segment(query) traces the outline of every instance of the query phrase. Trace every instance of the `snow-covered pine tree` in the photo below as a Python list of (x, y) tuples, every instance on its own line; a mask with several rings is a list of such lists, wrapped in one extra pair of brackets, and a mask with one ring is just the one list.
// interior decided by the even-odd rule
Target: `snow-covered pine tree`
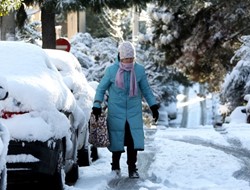
[[(86, 32), (91, 33), (91, 34), (94, 38), (111, 37), (119, 41), (130, 38), (131, 40), (131, 8), (127, 9), (119, 10), (121, 9), (111, 9), (107, 7), (104, 7), (101, 13), (91, 14), (92, 10), (90, 8), (86, 10), (87, 28)], [(95, 29), (98, 28), (98, 30)]]
[(246, 94), (250, 94), (250, 40), (250, 36), (242, 36), (241, 39), (242, 44), (241, 46), (235, 53), (231, 60), (232, 64), (236, 65), (230, 73), (225, 77), (224, 82), (221, 87), (220, 98), (222, 103), (231, 106), (228, 108), (232, 111), (235, 107), (242, 105), (243, 105), (244, 101), (244, 99), (243, 99)]
[(163, 52), (165, 52), (166, 56), (165, 65), (174, 65), (180, 69), (190, 79), (202, 83), (208, 83), (209, 91), (218, 91), (221, 83), (226, 73), (231, 70), (233, 66), (230, 62), (230, 59), (233, 55), (234, 50), (238, 47), (238, 41), (237, 36), (249, 33), (250, 19), (250, 13), (248, 9), (249, 5), (249, 1), (225, 0), (216, 1), (212, 0), (205, 1), (201, 0), (178, 0), (174, 1), (168, 0), (163, 1), (159, 1), (149, 10), (152, 21), (151, 30), (148, 36), (148, 41)]

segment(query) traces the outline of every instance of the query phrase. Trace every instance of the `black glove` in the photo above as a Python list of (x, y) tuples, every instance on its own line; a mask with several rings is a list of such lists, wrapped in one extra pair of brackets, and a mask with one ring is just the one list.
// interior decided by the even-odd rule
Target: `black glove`
[(159, 117), (159, 111), (158, 113), (159, 106), (155, 104), (156, 105), (152, 105), (150, 108), (152, 112), (153, 117), (155, 120), (156, 123)]
[(102, 109), (101, 108), (93, 107), (92, 108), (92, 112), (95, 116), (97, 122), (99, 116), (101, 115), (102, 111)]

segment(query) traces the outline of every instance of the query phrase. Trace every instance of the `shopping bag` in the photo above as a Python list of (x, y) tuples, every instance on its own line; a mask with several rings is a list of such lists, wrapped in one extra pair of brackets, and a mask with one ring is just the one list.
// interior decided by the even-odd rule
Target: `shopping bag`
[(89, 140), (88, 138), (89, 143), (96, 147), (108, 147), (110, 144), (107, 125), (106, 119), (106, 115), (102, 113), (98, 118), (98, 120), (96, 120), (95, 116), (92, 112), (90, 117), (89, 124)]

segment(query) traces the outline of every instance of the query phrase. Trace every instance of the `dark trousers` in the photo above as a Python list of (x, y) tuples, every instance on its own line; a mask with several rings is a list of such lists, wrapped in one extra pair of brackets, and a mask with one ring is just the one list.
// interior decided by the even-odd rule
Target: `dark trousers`
[[(134, 149), (134, 144), (130, 129), (128, 122), (126, 120), (125, 129), (125, 136), (124, 143), (126, 147), (127, 145), (127, 163), (129, 171), (133, 171), (136, 170), (137, 154), (137, 150)], [(122, 152), (118, 151), (120, 152), (112, 152), (112, 170), (120, 169), (120, 159)]]

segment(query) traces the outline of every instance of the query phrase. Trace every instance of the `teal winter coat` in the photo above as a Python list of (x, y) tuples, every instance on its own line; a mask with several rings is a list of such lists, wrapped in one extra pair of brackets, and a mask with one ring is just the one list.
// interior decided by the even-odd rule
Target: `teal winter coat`
[(116, 74), (119, 68), (119, 63), (118, 61), (107, 68), (104, 75), (99, 84), (96, 90), (96, 94), (94, 100), (94, 107), (100, 107), (100, 103), (97, 102), (103, 102), (104, 96), (107, 89), (108, 93), (108, 109), (107, 122), (109, 133), (110, 141), (110, 145), (108, 148), (111, 152), (118, 151), (124, 151), (125, 122), (128, 121), (133, 139), (134, 143), (134, 148), (138, 150), (144, 150), (144, 135), (142, 113), (142, 97), (144, 97), (147, 102), (149, 106), (156, 104), (156, 100), (149, 85), (145, 71), (145, 68), (141, 64), (135, 63), (134, 68), (136, 76), (138, 92), (138, 96), (129, 97), (130, 81), (130, 71), (124, 71), (124, 89), (119, 88), (115, 84)]

